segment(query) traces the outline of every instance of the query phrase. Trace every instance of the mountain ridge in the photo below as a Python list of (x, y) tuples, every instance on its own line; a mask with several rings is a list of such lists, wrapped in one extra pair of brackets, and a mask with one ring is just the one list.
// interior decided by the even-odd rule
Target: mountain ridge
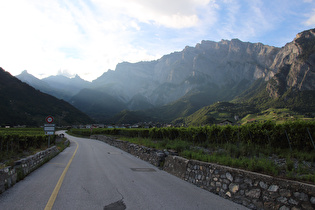
[[(314, 90), (314, 45), (314, 28), (298, 34), (293, 41), (280, 48), (257, 43), (243, 42), (238, 39), (224, 40), (217, 42), (204, 40), (192, 47), (187, 46), (181, 51), (168, 54), (157, 60), (132, 63), (125, 62), (117, 64), (115, 71), (110, 70), (95, 80), (87, 87), (93, 96), (93, 90), (107, 95), (109, 101), (99, 100), (96, 93), (95, 99), (99, 101), (98, 107), (106, 107), (110, 104), (120, 108), (115, 110), (111, 109), (106, 110), (106, 121), (125, 109), (132, 111), (145, 111), (147, 117), (151, 115), (154, 119), (170, 121), (179, 118), (184, 118), (203, 107), (219, 101), (229, 101), (237, 97), (242, 100), (240, 96), (257, 81), (264, 81), (266, 85), (263, 89), (273, 99), (280, 98), (288, 91), (297, 91)], [(89, 101), (84, 101), (85, 94), (81, 92), (84, 88), (67, 100), (78, 108), (81, 102), (92, 108), (94, 101), (91, 96)], [(89, 116), (93, 115), (93, 109), (89, 110)], [(98, 118), (99, 122), (105, 119)], [(124, 112), (125, 116), (130, 112)], [(96, 109), (94, 116), (98, 113)], [(166, 117), (158, 116), (162, 114)]]

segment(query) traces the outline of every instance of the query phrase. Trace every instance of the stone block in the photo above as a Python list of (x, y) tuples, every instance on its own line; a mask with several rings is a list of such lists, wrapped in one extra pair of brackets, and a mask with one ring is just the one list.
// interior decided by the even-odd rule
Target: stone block
[(263, 205), (264, 206), (262, 202), (260, 200), (256, 200), (256, 199), (252, 201), (255, 206), (255, 209), (263, 209)]
[(233, 177), (228, 171), (225, 175), (227, 179), (231, 182), (233, 181)]
[(284, 205), (280, 207), (279, 210), (290, 210), (290, 208)]
[(265, 203), (264, 201), (264, 209), (273, 209), (274, 206), (274, 202), (270, 201), (266, 201)]
[(261, 181), (260, 180), (259, 184), (261, 188), (266, 189), (268, 188), (268, 186), (265, 182)]
[(237, 183), (243, 183), (244, 182), (243, 178), (242, 178), (238, 176), (236, 177), (234, 182)]
[(261, 194), (261, 190), (259, 189), (253, 189), (249, 191), (244, 193), (246, 194), (245, 195), (251, 198), (259, 198)]
[(228, 191), (226, 194), (227, 196), (231, 198), (232, 196), (230, 192)]
[(217, 187), (221, 187), (222, 186), (221, 182), (216, 182), (215, 186)]
[(281, 196), (290, 197), (291, 195), (291, 191), (287, 189), (281, 189), (280, 188), (279, 193)]
[(279, 188), (279, 186), (275, 185), (271, 185), (268, 189), (269, 192), (277, 192)]
[(301, 192), (303, 193), (297, 192), (295, 192), (294, 195), (296, 198), (302, 201), (308, 201), (308, 197), (305, 193)]
[(239, 189), (239, 185), (237, 184), (232, 183), (229, 185), (229, 189), (232, 193), (236, 193)]
[(303, 209), (308, 210), (314, 210), (314, 209), (311, 204), (304, 202), (305, 203), (301, 203), (303, 204), (301, 205)]
[(248, 184), (251, 188), (253, 186), (252, 181), (251, 179), (247, 178), (245, 178), (244, 181), (247, 185)]
[(290, 204), (294, 205), (298, 205), (298, 201), (297, 201), (292, 198), (290, 198), (289, 201)]
[(284, 204), (288, 204), (287, 198), (285, 197), (281, 197), (283, 196), (279, 197), (278, 196), (277, 201)]

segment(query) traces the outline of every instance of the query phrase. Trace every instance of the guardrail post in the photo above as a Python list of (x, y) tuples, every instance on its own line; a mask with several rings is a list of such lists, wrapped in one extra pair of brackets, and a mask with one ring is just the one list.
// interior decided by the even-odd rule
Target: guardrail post
[(308, 131), (309, 136), (315, 150), (315, 145), (313, 139), (309, 130), (309, 128), (307, 128), (307, 133)]

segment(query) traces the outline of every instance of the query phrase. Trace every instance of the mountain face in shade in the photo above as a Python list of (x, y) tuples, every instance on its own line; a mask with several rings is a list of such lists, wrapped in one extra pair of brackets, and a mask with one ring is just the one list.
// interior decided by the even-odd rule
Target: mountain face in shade
[(0, 67), (0, 116), (0, 125), (44, 125), (46, 116), (50, 115), (54, 116), (57, 125), (67, 125), (87, 123), (92, 122), (91, 118), (63, 100), (58, 99), (50, 95), (43, 93), (14, 77)]
[(53, 76), (48, 77), (40, 80), (27, 72), (27, 70), (24, 70), (21, 74), (16, 76), (17, 78), (33, 87), (38, 90), (64, 100), (69, 101), (71, 97), (78, 93), (81, 89), (88, 88), (90, 84), (91, 83), (82, 79), (77, 75), (73, 78), (69, 78), (61, 75)]

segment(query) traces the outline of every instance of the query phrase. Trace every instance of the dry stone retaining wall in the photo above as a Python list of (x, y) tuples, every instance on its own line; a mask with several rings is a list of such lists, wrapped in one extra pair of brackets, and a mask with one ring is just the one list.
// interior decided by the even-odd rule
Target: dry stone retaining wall
[(3, 169), (0, 169), (0, 194), (4, 192), (7, 189), (11, 187), (18, 181), (23, 178), (37, 168), (43, 164), (47, 161), (55, 156), (59, 153), (59, 151), (56, 146), (53, 146), (43, 151), (39, 152), (34, 155), (28, 156), (28, 157), (15, 162), (14, 166), (10, 166)]
[(287, 180), (280, 179), (265, 175), (215, 164), (192, 160), (187, 160), (187, 159), (175, 156), (168, 156), (165, 161), (164, 170), (200, 187), (214, 193), (250, 208), (253, 209), (279, 209), (283, 210), (290, 209), (315, 209), (315, 186), (313, 185)]
[(159, 167), (162, 166), (165, 160), (166, 155), (167, 151), (158, 150), (135, 144), (125, 141), (120, 140), (105, 136), (101, 135), (94, 135), (89, 138), (100, 140), (110, 145), (121, 149), (122, 150), (127, 152), (141, 159), (150, 163), (155, 166)]
[(93, 135), (91, 138), (100, 140), (119, 148), (144, 160), (178, 177), (209, 191), (243, 205), (252, 209), (274, 209), (287, 210), (310, 209), (315, 209), (315, 186), (310, 184), (276, 178), (270, 176), (233, 168), (194, 160), (189, 160), (175, 155), (168, 151), (164, 150), (163, 151), (145, 147), (127, 142), (100, 135)]

